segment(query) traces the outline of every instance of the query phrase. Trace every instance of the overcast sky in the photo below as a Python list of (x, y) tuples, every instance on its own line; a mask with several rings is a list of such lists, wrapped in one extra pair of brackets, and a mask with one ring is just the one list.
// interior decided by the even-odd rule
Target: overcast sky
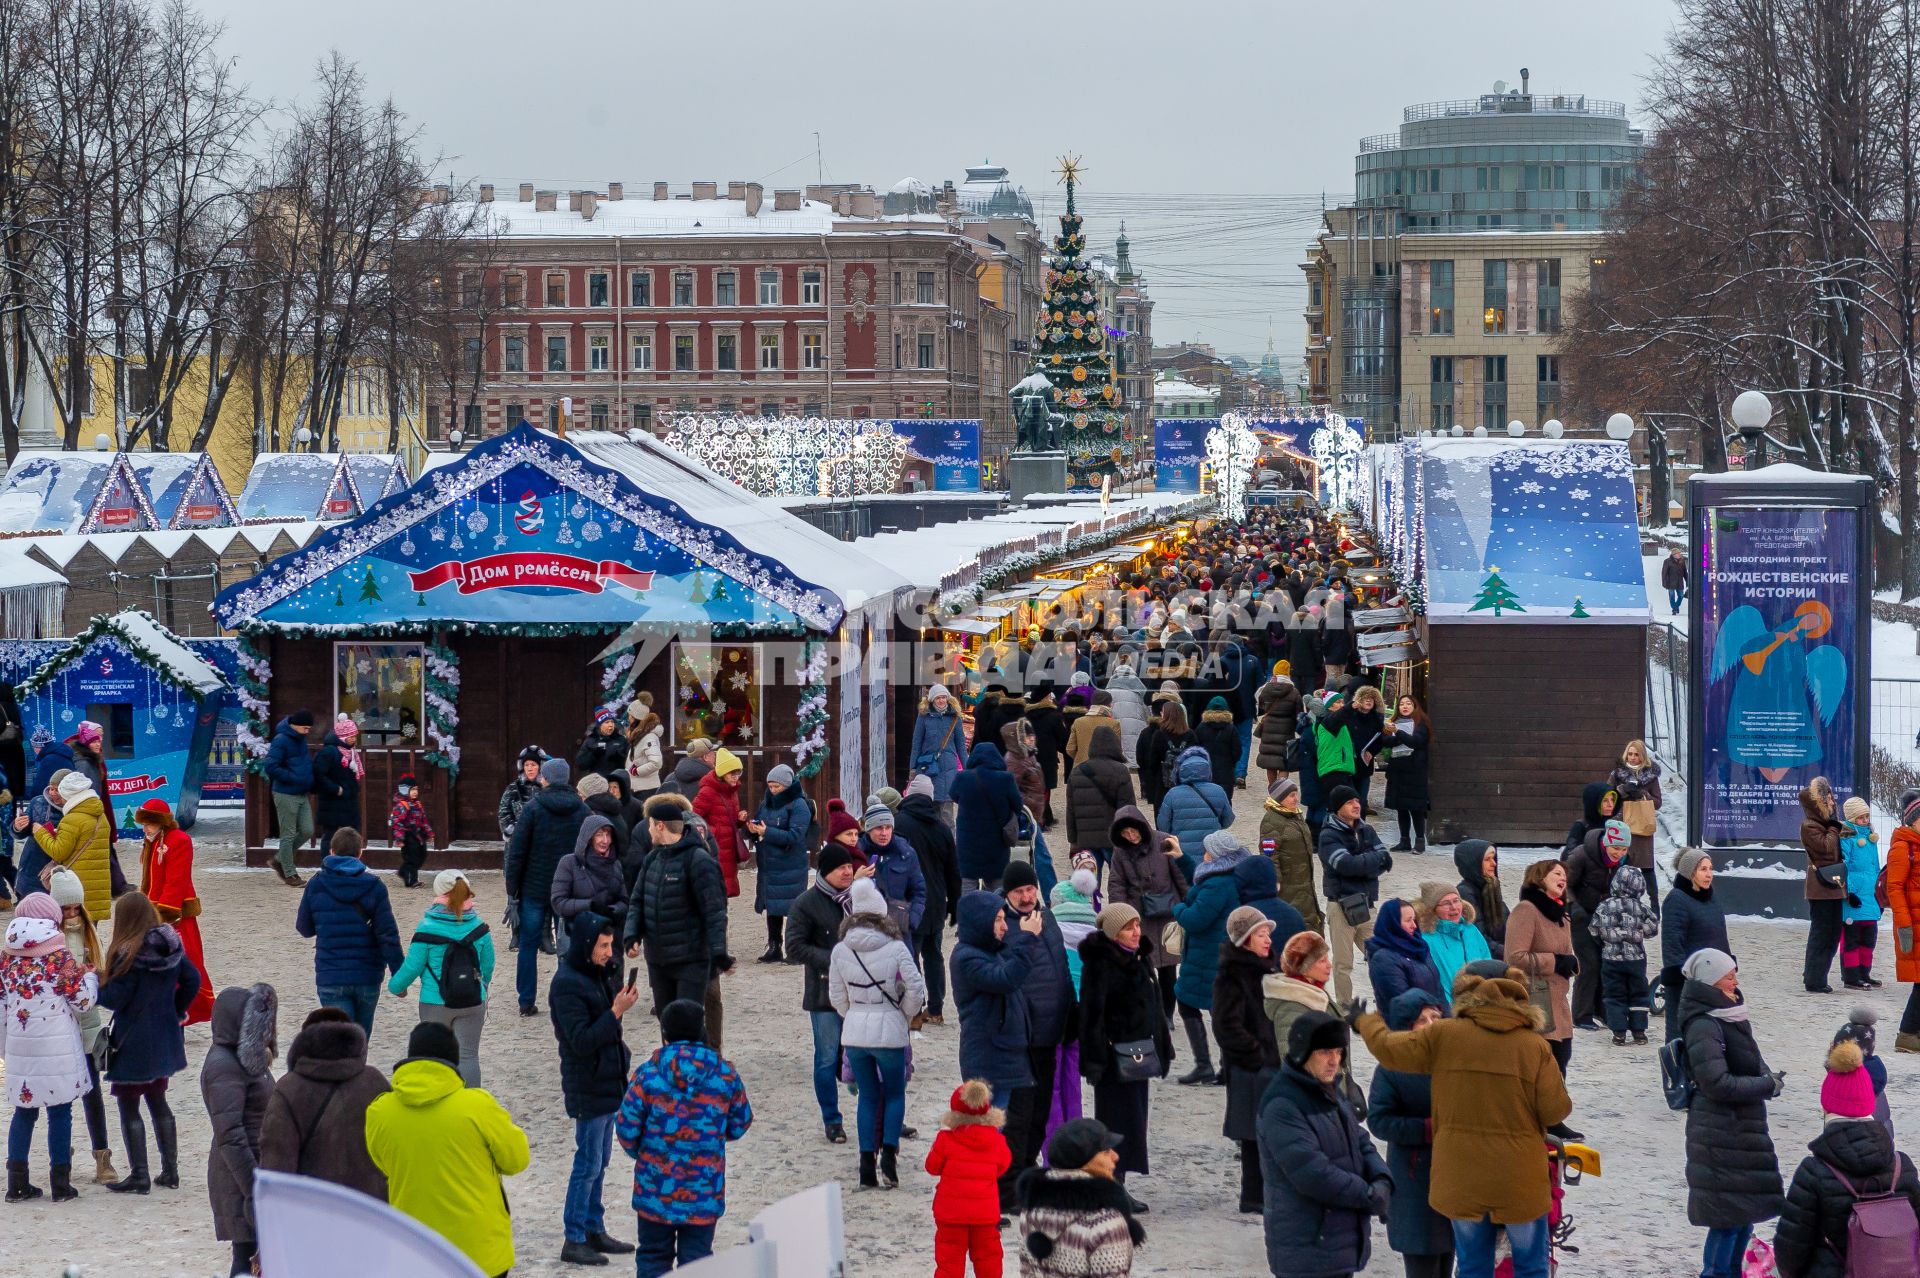
[(1358, 138), (1396, 128), (1404, 104), (1475, 96), (1530, 66), (1535, 90), (1625, 100), (1638, 123), (1644, 78), (1674, 16), (1668, 0), (1566, 6), (1529, 0), (1331, 2), (1290, 0), (1106, 0), (971, 0), (967, 3), (734, 0), (668, 4), (503, 0), (196, 0), (228, 26), (226, 44), (257, 93), (283, 99), (301, 93), (318, 56), (331, 45), (360, 63), (374, 92), (392, 95), (463, 177), (557, 186), (739, 179), (794, 186), (815, 180), (816, 162), (828, 181), (861, 181), (881, 191), (907, 175), (936, 184), (987, 158), (1007, 166), (1046, 216), (1061, 211), (1055, 157), (1068, 149), (1085, 157), (1090, 242), (1108, 246), (1123, 219), (1155, 302), (1155, 343), (1193, 339), (1257, 359), (1273, 326), (1282, 360), (1294, 368), (1303, 342), (1301, 259), (1322, 203), (1350, 195)]

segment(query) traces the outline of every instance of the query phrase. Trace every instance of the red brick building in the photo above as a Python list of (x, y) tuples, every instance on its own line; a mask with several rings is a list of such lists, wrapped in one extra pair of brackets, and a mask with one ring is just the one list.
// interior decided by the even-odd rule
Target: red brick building
[(458, 282), (463, 313), (472, 317), (467, 372), (426, 386), (428, 434), (437, 443), (458, 425), (469, 441), (508, 429), (523, 417), (540, 425), (557, 419), (562, 397), (571, 397), (574, 427), (661, 429), (682, 412), (852, 417), (981, 417), (981, 310), (977, 257), (940, 214), (885, 215), (870, 191), (832, 186), (764, 193), (758, 183), (699, 183), (680, 195), (656, 182), (649, 197), (630, 199), (619, 182), (597, 192), (538, 191), (522, 183), (516, 200), (496, 200), (491, 185), (479, 188), (492, 227)]

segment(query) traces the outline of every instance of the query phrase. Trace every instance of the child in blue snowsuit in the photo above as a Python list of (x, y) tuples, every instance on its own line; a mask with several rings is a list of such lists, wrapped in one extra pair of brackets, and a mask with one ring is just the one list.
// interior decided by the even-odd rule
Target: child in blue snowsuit
[(1882, 864), (1867, 802), (1856, 795), (1845, 802), (1842, 813), (1847, 825), (1841, 839), (1841, 850), (1846, 872), (1846, 892), (1840, 962), (1844, 987), (1858, 990), (1880, 988), (1882, 983), (1870, 977), (1881, 909), (1875, 892)]

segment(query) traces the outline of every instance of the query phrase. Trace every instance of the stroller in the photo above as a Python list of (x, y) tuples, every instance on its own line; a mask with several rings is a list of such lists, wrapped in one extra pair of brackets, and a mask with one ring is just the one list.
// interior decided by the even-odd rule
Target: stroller
[[(1601, 1176), (1601, 1160), (1597, 1150), (1585, 1144), (1566, 1142), (1549, 1135), (1547, 1139), (1549, 1178), (1552, 1196), (1548, 1219), (1549, 1229), (1549, 1273), (1557, 1273), (1560, 1254), (1577, 1255), (1579, 1250), (1569, 1242), (1575, 1230), (1572, 1215), (1564, 1207), (1565, 1189), (1580, 1183), (1585, 1176)], [(1513, 1263), (1504, 1235), (1501, 1244), (1501, 1256), (1494, 1270), (1495, 1278), (1513, 1278)]]

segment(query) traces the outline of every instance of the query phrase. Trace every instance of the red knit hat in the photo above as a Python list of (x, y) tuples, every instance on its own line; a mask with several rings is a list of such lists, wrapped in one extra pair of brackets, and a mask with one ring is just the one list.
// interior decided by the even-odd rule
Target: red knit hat
[(1824, 1113), (1847, 1118), (1871, 1118), (1874, 1114), (1876, 1105), (1872, 1079), (1863, 1067), (1863, 1055), (1858, 1045), (1850, 1040), (1844, 1040), (1831, 1047), (1827, 1062), (1827, 1073), (1820, 1092), (1820, 1105)]
[(974, 1082), (965, 1082), (953, 1090), (950, 1099), (950, 1109), (957, 1113), (975, 1117), (985, 1116), (991, 1107), (991, 1091)]
[(844, 801), (838, 798), (829, 798), (827, 806), (826, 838), (833, 842), (840, 834), (851, 831), (857, 834), (860, 829), (860, 823), (848, 810)]

